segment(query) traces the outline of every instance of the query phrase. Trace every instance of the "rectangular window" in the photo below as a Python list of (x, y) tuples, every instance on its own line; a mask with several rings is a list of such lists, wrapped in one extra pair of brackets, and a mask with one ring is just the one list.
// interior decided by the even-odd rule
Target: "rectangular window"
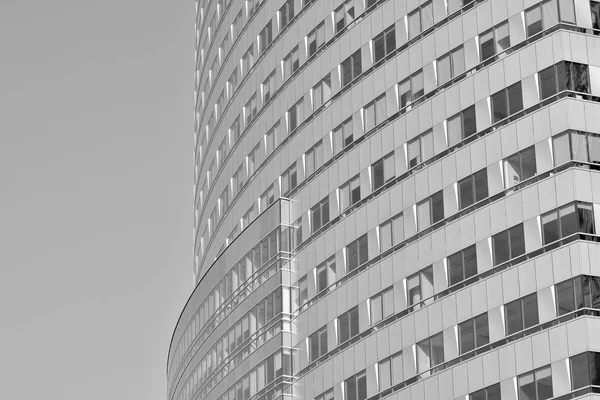
[(537, 292), (530, 295), (514, 301), (505, 305), (506, 325), (506, 334), (509, 335), (538, 324), (539, 323), (537, 299)]
[(511, 259), (519, 256), (525, 253), (525, 249), (523, 225), (519, 224), (505, 231), (498, 233), (492, 237), (494, 265), (499, 265)]
[(323, 79), (323, 80), (313, 87), (313, 110), (316, 110), (325, 103), (329, 101), (331, 97), (331, 77), (328, 73)]
[(551, 369), (549, 366), (518, 376), (519, 398), (521, 400), (545, 400), (553, 397), (553, 393)]
[(335, 154), (339, 153), (344, 148), (349, 145), (353, 142), (353, 129), (352, 118), (349, 118), (341, 124), (336, 127), (333, 131), (334, 148)]
[(571, 384), (572, 390), (580, 389), (586, 386), (600, 384), (600, 353), (592, 352), (588, 352), (577, 355), (570, 358), (570, 368)]
[(477, 258), (475, 245), (473, 245), (448, 257), (447, 262), (449, 286), (452, 286), (477, 274)]
[(406, 279), (408, 298), (408, 305), (411, 306), (419, 303), (425, 299), (427, 299), (433, 295), (433, 268), (430, 266), (411, 276)]
[(335, 10), (335, 32), (337, 33), (341, 31), (345, 27), (349, 25), (353, 21), (355, 17), (354, 4), (354, 0), (348, 0), (341, 6)]
[(358, 307), (354, 307), (354, 308), (339, 316), (338, 319), (338, 331), (339, 345), (347, 341), (355, 336), (359, 334), (359, 320)]
[(316, 53), (318, 49), (324, 45), (325, 41), (325, 36), (324, 23), (320, 23), (313, 31), (311, 31), (307, 37), (308, 49), (308, 57), (310, 57)]
[(283, 30), (288, 24), (294, 16), (294, 0), (287, 0), (280, 9), (279, 11), (280, 21), (280, 30)]
[(392, 152), (372, 165), (372, 182), (373, 190), (377, 190), (392, 179), (394, 178), (394, 156), (393, 152)]
[(263, 83), (262, 86), (263, 99), (263, 103), (267, 103), (276, 91), (275, 69), (272, 72)]
[(540, 5), (539, 4), (534, 7), (526, 11), (525, 10), (526, 29), (527, 37), (530, 37), (542, 31), (543, 27), (542, 26), (542, 14)]
[(474, 105), (448, 119), (447, 125), (448, 135), (448, 143), (450, 147), (458, 143), (462, 140), (476, 133), (476, 125), (475, 110)]
[(322, 226), (326, 225), (329, 221), (329, 197), (325, 197), (325, 198), (311, 209), (311, 213), (312, 231), (313, 233), (319, 230)]
[(376, 36), (373, 40), (373, 55), (374, 63), (378, 62), (394, 51), (396, 49), (395, 32), (395, 27), (394, 25), (386, 30), (380, 34)]
[(335, 281), (335, 276), (336, 271), (335, 266), (335, 258), (333, 257), (328, 260), (317, 267), (317, 292), (320, 292), (326, 289), (329, 285)]
[(495, 384), (483, 389), (481, 389), (469, 395), (469, 400), (501, 400), (500, 384)]
[(459, 209), (461, 210), (471, 205), (488, 197), (487, 169), (482, 169), (476, 173), (458, 182), (459, 202)]
[(458, 325), (459, 341), (459, 354), (463, 354), (489, 343), (489, 331), (487, 314), (485, 313), (477, 317), (466, 321)]
[(571, 70), (570, 66), (566, 65), (564, 61), (543, 70), (538, 73), (540, 90), (540, 98), (543, 100), (554, 95), (560, 91), (562, 91), (568, 88), (567, 81), (567, 71), (570, 75)]
[(399, 91), (400, 108), (403, 108), (411, 104), (413, 96), (412, 95), (411, 83), (410, 78), (408, 78), (399, 83), (398, 89)]
[(366, 375), (365, 371), (362, 372), (344, 381), (345, 393), (344, 400), (366, 400), (367, 396), (367, 382)]
[(360, 187), (360, 178), (358, 175), (340, 188), (341, 196), (341, 201), (342, 211), (361, 200)]
[(357, 268), (364, 263), (368, 261), (368, 243), (367, 236), (366, 234), (361, 237), (347, 246), (346, 251), (347, 262), (348, 268), (348, 272), (350, 272)]
[(298, 302), (299, 306), (301, 306), (305, 304), (308, 300), (308, 281), (307, 276), (302, 277), (298, 282)]
[(283, 62), (284, 68), (283, 79), (286, 80), (290, 78), (292, 74), (298, 70), (299, 66), (299, 51), (297, 45), (286, 57)]
[(505, 187), (508, 188), (519, 184), (523, 181), (528, 179), (536, 175), (536, 158), (534, 146), (532, 146), (509, 157), (504, 160), (505, 183)]
[(362, 73), (361, 52), (360, 50), (357, 51), (341, 63), (342, 87), (344, 87), (357, 77)]
[(422, 373), (444, 362), (444, 345), (442, 332), (436, 335), (417, 343), (416, 347), (417, 351), (417, 367), (418, 373)]
[(309, 337), (309, 358), (311, 363), (317, 360), (318, 358), (327, 353), (328, 349), (327, 344), (327, 326), (314, 333)]
[(272, 23), (270, 20), (260, 33), (259, 36), (259, 53), (261, 53), (262, 54), (271, 43), (273, 38), (272, 31)]

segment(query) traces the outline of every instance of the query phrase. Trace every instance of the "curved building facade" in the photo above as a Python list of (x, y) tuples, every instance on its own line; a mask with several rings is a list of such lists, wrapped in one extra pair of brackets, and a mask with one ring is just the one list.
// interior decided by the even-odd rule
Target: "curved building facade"
[(600, 288), (600, 98), (600, 2), (586, 0), (197, 0), (194, 219), (194, 289), (174, 330), (167, 363), (168, 400), (216, 400), (285, 399), (318, 400), (413, 399), (430, 400), (543, 400), (553, 398), (600, 398)]

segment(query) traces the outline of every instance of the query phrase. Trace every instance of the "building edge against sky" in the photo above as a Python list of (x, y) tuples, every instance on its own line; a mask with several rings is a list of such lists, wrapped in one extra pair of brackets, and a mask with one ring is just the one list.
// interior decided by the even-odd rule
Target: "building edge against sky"
[(198, 0), (197, 7), (194, 216), (194, 289), (173, 332), (167, 363), (168, 400), (306, 399), (541, 400), (552, 398), (600, 398), (600, 248), (598, 232), (600, 208), (600, 2), (585, 0), (210, 0)]

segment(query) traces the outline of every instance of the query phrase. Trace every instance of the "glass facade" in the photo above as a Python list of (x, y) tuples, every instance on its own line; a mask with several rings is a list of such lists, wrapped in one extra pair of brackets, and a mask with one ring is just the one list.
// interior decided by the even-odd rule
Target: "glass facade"
[(594, 0), (494, 1), (436, 0), (413, 3), (388, 0), (197, 0), (196, 36), (194, 186), (194, 289), (173, 333), (167, 362), (168, 400), (215, 400), (294, 399), (309, 400), (424, 399), (429, 400), (578, 398), (600, 382), (597, 334), (600, 330), (600, 243), (596, 231), (600, 210), (600, 57), (599, 3)]

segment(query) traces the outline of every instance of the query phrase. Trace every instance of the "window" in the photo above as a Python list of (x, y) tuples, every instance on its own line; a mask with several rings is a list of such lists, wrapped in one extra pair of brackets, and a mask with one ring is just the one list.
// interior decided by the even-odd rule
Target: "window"
[(404, 108), (412, 103), (412, 94), (410, 78), (408, 78), (399, 83), (398, 91), (399, 89), (400, 108)]
[(568, 62), (561, 62), (539, 72), (540, 95), (542, 100), (552, 96), (560, 91), (567, 90), (583, 93), (590, 93), (589, 84), (589, 77), (587, 65)]
[(289, 132), (293, 131), (302, 123), (303, 119), (302, 109), (303, 103), (302, 97), (298, 102), (289, 109), (287, 116), (288, 116), (288, 120)]
[(485, 32), (480, 35), (480, 47), (481, 61), (484, 61), (498, 53), (501, 53), (510, 47), (510, 41), (508, 23), (505, 22)]
[(279, 11), (280, 19), (280, 30), (282, 30), (286, 27), (293, 17), (294, 15), (294, 0), (287, 0), (280, 9)]
[(265, 142), (266, 156), (269, 156), (279, 144), (279, 131), (279, 127), (277, 123), (275, 127), (274, 127), (265, 134), (264, 139), (265, 137)]
[(327, 288), (335, 281), (336, 277), (336, 272), (335, 257), (332, 257), (317, 267), (317, 292), (321, 292)]
[(576, 310), (584, 305), (582, 280), (579, 276), (578, 278), (570, 279), (555, 285), (556, 301), (557, 315), (560, 316)]
[(448, 135), (448, 145), (452, 146), (458, 143), (462, 140), (476, 133), (476, 125), (475, 110), (474, 105), (468, 108), (448, 119), (447, 125)]
[(241, 130), (239, 117), (237, 118), (236, 118), (232, 125), (230, 129), (230, 133), (234, 144), (235, 143), (239, 140), (239, 139), (241, 135)]
[(328, 349), (327, 344), (327, 326), (314, 333), (309, 337), (309, 358), (311, 363), (317, 360), (318, 358), (327, 353)]
[(325, 42), (325, 38), (324, 23), (320, 23), (313, 31), (311, 31), (307, 37), (308, 53), (308, 57), (310, 57), (317, 52), (318, 49), (323, 46)]
[(323, 149), (322, 140), (318, 141), (305, 155), (305, 177), (308, 177), (317, 170), (323, 165)]
[(387, 55), (394, 51), (396, 49), (395, 32), (395, 27), (394, 25), (386, 30), (374, 38), (373, 41), (374, 62), (376, 63), (383, 59)]
[(247, 176), (250, 177), (253, 175), (256, 169), (260, 164), (259, 160), (260, 144), (258, 144), (250, 153), (247, 159), (248, 172)]
[(358, 308), (357, 306), (343, 314), (338, 317), (338, 331), (339, 345), (347, 341), (359, 333), (359, 319)]
[(416, 344), (417, 368), (418, 373), (422, 373), (444, 362), (444, 345), (442, 332), (436, 335), (422, 341)]
[(368, 261), (368, 244), (367, 235), (365, 234), (355, 241), (348, 245), (346, 249), (347, 253), (346, 256), (347, 258), (348, 272), (350, 272), (357, 268), (361, 265)]
[(323, 79), (323, 80), (318, 83), (313, 88), (313, 110), (317, 110), (320, 106), (329, 101), (331, 97), (331, 77), (328, 73)]
[[(334, 400), (334, 393), (332, 388), (324, 393), (316, 397), (315, 396), (315, 400)], [(309, 0), (304, 0), (307, 1)]]
[(536, 173), (536, 158), (534, 146), (532, 146), (524, 150), (509, 157), (504, 160), (505, 183), (505, 187), (508, 188), (519, 184), (523, 181), (533, 177)]
[(313, 233), (319, 230), (322, 226), (326, 225), (329, 221), (329, 197), (327, 196), (320, 202), (311, 209), (311, 213), (312, 231)]
[(289, 79), (289, 78), (299, 67), (299, 55), (298, 46), (296, 46), (286, 57), (283, 62), (284, 71), (283, 78), (285, 80)]
[(425, 30), (421, 18), (422, 18), (421, 13), (422, 10), (419, 8), (414, 11), (408, 15), (408, 26), (409, 40), (414, 38), (420, 34), (421, 32)]
[(506, 334), (510, 335), (538, 324), (539, 322), (537, 300), (537, 294), (535, 293), (530, 295), (506, 304), (505, 306), (506, 324)]
[(227, 83), (227, 87), (228, 99), (230, 100), (233, 95), (233, 93), (237, 90), (238, 80), (238, 71), (237, 66), (232, 73)]
[(584, 64), (575, 63), (569, 62), (565, 62), (565, 72), (566, 88), (573, 91), (583, 93), (590, 93), (590, 86), (589, 81), (588, 66)]
[(348, 118), (348, 119), (334, 129), (333, 134), (334, 146), (334, 150), (336, 154), (340, 152), (343, 148), (349, 145), (353, 142), (353, 131), (352, 118)]
[(500, 91), (491, 96), (493, 124), (506, 118), (511, 115), (522, 110), (523, 106), (522, 91), (521, 82), (519, 82), (506, 89)]
[(273, 37), (272, 32), (272, 21), (269, 21), (263, 30), (260, 32), (258, 46), (259, 44), (259, 53), (261, 53), (262, 54), (272, 41)]
[(423, 74), (422, 70), (412, 75), (411, 80), (412, 97), (412, 101), (414, 102), (422, 96), (424, 95), (424, 81)]
[(341, 66), (342, 84), (342, 88), (349, 84), (352, 80), (356, 78), (362, 73), (361, 51), (359, 50), (342, 62)]
[(274, 190), (274, 185), (272, 184), (261, 196), (260, 200), (260, 204), (261, 208), (260, 212), (262, 212), (270, 205), (275, 201)]
[(452, 286), (477, 274), (477, 258), (475, 245), (473, 245), (448, 257), (447, 262), (449, 286)]
[(556, 166), (560, 165), (571, 160), (576, 160), (594, 163), (600, 163), (600, 137), (593, 134), (575, 133), (566, 133), (553, 138), (554, 161)]
[(488, 197), (487, 169), (484, 168), (476, 173), (462, 180), (457, 183), (459, 195), (459, 209), (461, 210), (471, 205)]
[(501, 400), (500, 384), (496, 384), (480, 390), (469, 395), (469, 400)]
[(551, 370), (550, 366), (541, 368), (532, 372), (524, 374), (518, 377), (519, 395), (519, 400), (545, 400), (553, 397), (553, 392)]
[(447, 82), (463, 73), (465, 69), (464, 48), (460, 46), (439, 59), (437, 63), (438, 80), (438, 84), (442, 85)]
[(372, 165), (372, 174), (373, 190), (377, 190), (392, 179), (394, 178), (394, 153), (392, 152)]
[(586, 204), (572, 204), (541, 216), (543, 240), (544, 245), (550, 243), (578, 232), (594, 234), (595, 230), (593, 219), (593, 212), (591, 206)]
[(252, 67), (254, 63), (254, 54), (252, 44), (244, 55), (242, 59), (241, 73), (245, 76)]
[(341, 208), (342, 210), (346, 210), (346, 209), (360, 200), (360, 179), (358, 175), (352, 179), (341, 187), (340, 186)]
[(494, 265), (499, 265), (511, 259), (519, 256), (525, 253), (525, 247), (523, 225), (519, 224), (509, 229), (494, 235), (492, 238)]
[(266, 79), (263, 83), (262, 86), (263, 99), (263, 103), (267, 103), (275, 92), (276, 92), (276, 85), (275, 70), (272, 71), (272, 72)]
[(417, 229), (422, 230), (438, 222), (444, 218), (443, 199), (443, 192), (439, 191), (427, 199), (417, 204)]
[(251, 98), (246, 104), (244, 108), (244, 115), (245, 119), (244, 122), (245, 126), (249, 126), (248, 125), (254, 118), (257, 114), (256, 93), (254, 93)]
[(374, 296), (370, 299), (371, 317), (371, 324), (375, 325), (381, 321), (394, 314), (394, 308), (393, 287), (389, 287), (389, 288)]
[(299, 306), (301, 306), (305, 304), (308, 300), (308, 281), (307, 276), (303, 276), (298, 282), (298, 302)]
[(297, 182), (296, 163), (293, 163), (282, 175), (282, 179), (281, 188), (282, 196), (286, 196), (292, 190), (297, 186)]
[(430, 266), (411, 276), (406, 279), (406, 283), (408, 298), (408, 307), (419, 303), (425, 299), (427, 299), (433, 295), (433, 268)]
[(337, 33), (341, 31), (344, 27), (348, 25), (353, 21), (355, 17), (354, 6), (354, 0), (348, 0), (341, 6), (335, 10), (335, 32)]
[(572, 391), (590, 385), (600, 385), (600, 353), (589, 352), (577, 355), (570, 358), (570, 372)]
[(365, 132), (367, 132), (374, 128), (377, 125), (383, 122), (387, 117), (387, 113), (386, 100), (385, 93), (364, 107), (364, 116)]
[(365, 400), (367, 397), (367, 385), (366, 372), (364, 371), (344, 381), (345, 393), (344, 400)]
[(479, 316), (464, 322), (458, 325), (459, 343), (459, 354), (463, 354), (489, 343), (489, 330), (487, 312)]

